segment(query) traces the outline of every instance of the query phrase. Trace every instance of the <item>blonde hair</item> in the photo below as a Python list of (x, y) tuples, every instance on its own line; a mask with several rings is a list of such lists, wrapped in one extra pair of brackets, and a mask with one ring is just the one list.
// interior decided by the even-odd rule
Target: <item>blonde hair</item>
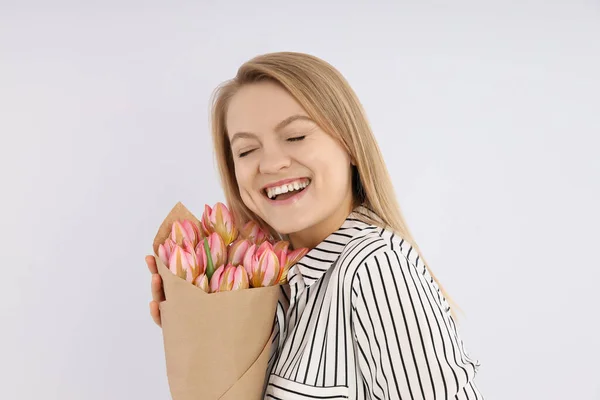
[[(221, 84), (213, 93), (212, 104), (212, 133), (217, 163), (227, 204), (239, 225), (251, 220), (257, 220), (273, 233), (273, 229), (246, 207), (241, 198), (236, 180), (234, 164), (226, 127), (226, 114), (229, 101), (239, 88), (244, 85), (267, 80), (277, 83), (283, 87), (295, 98), (314, 121), (344, 147), (353, 161), (353, 190), (355, 205), (363, 205), (381, 219), (364, 216), (366, 222), (389, 229), (411, 244), (435, 281), (448, 302), (458, 308), (450, 298), (429, 267), (412, 236), (401, 212), (387, 168), (362, 106), (355, 93), (341, 73), (328, 63), (312, 55), (294, 52), (277, 52), (257, 56), (240, 66), (235, 77)], [(456, 317), (451, 307), (452, 316)]]

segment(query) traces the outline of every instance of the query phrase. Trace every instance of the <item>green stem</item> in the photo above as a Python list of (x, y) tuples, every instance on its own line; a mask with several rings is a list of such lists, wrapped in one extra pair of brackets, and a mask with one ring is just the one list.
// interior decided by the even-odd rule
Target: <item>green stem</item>
[(204, 247), (207, 258), (206, 273), (206, 275), (209, 281), (212, 277), (215, 271), (215, 270), (208, 242), (208, 238), (204, 238)]

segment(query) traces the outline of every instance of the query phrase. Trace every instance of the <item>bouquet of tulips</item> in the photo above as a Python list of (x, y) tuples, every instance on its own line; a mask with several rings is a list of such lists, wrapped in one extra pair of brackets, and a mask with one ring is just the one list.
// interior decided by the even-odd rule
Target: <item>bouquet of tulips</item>
[(222, 399), (261, 399), (269, 357), (276, 306), (280, 291), (279, 285), (287, 282), (287, 270), (305, 255), (308, 249), (289, 250), (289, 242), (275, 240), (253, 220), (238, 229), (227, 207), (219, 202), (212, 208), (207, 205), (200, 221), (179, 202), (163, 222), (155, 238), (153, 247), (158, 270), (163, 282), (166, 299), (160, 305), (168, 380), (173, 400)]

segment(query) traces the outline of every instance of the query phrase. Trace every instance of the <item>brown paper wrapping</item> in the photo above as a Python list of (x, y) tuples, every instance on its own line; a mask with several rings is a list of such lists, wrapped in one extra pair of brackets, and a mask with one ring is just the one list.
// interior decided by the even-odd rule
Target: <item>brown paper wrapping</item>
[(278, 286), (209, 294), (171, 273), (158, 256), (158, 247), (169, 236), (172, 223), (177, 220), (189, 219), (200, 225), (198, 219), (179, 202), (163, 222), (155, 238), (153, 247), (158, 270), (162, 278), (166, 301), (160, 303), (161, 316), (168, 382), (173, 400), (262, 400), (265, 375), (270, 354), (271, 337), (278, 296), (280, 291)]

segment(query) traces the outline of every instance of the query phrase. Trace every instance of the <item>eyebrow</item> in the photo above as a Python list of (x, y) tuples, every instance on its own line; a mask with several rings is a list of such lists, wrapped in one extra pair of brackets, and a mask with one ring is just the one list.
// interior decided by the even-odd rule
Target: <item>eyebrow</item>
[[(293, 122), (299, 120), (314, 121), (308, 116), (299, 114), (295, 114), (286, 118), (278, 123), (275, 127), (275, 131), (278, 131), (282, 129)], [(236, 139), (247, 138), (256, 138), (255, 134), (248, 132), (237, 132), (231, 137), (230, 144), (232, 144)]]

